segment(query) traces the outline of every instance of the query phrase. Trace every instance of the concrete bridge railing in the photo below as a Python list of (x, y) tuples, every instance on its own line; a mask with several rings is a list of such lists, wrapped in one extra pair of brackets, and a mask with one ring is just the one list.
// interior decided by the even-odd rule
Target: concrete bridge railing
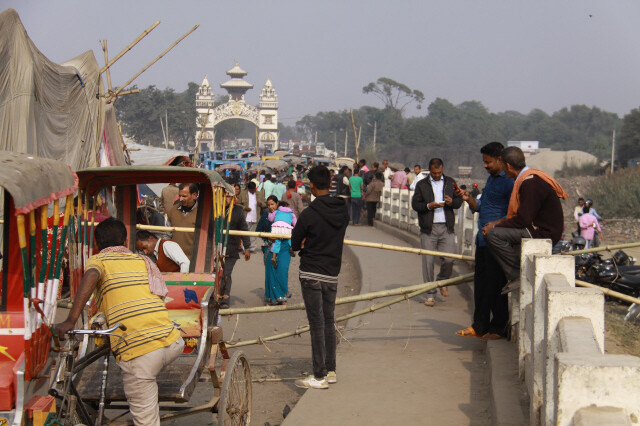
[[(634, 424), (640, 422), (640, 358), (628, 355), (604, 354), (604, 294), (596, 289), (575, 288), (574, 260), (572, 256), (551, 255), (551, 240), (523, 239), (522, 244), (520, 289), (511, 293), (509, 298), (512, 339), (518, 346), (518, 366), (520, 378), (524, 381), (530, 400), (530, 425), (542, 425)], [(378, 219), (392, 226), (418, 234), (417, 214), (411, 207), (412, 191), (385, 188), (377, 214)], [(475, 248), (476, 221), (465, 203), (456, 216), (456, 243), (460, 254), (473, 255)]]

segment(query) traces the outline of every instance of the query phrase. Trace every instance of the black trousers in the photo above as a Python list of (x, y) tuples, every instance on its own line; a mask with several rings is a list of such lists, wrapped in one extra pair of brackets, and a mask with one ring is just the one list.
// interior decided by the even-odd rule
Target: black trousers
[(366, 201), (367, 222), (368, 226), (373, 226), (374, 220), (376, 213), (378, 201)]
[[(224, 295), (231, 297), (230, 296), (231, 289), (232, 283), (232, 273), (235, 265), (238, 258), (229, 257), (225, 258), (224, 273), (226, 283), (224, 291)], [(228, 305), (231, 299), (227, 299), (226, 302)]]
[(325, 377), (328, 371), (336, 371), (336, 335), (334, 315), (337, 290), (337, 283), (331, 283), (315, 280), (305, 279), (301, 279), (302, 295), (309, 324), (312, 350), (313, 373), (316, 379), (321, 379)]
[(501, 290), (506, 284), (506, 279), (504, 273), (487, 246), (483, 247), (476, 247), (475, 260), (474, 283), (474, 298), (475, 306), (472, 326), (478, 335), (482, 335), (488, 333), (493, 333), (505, 335), (508, 321), (508, 299), (507, 295), (501, 295)]

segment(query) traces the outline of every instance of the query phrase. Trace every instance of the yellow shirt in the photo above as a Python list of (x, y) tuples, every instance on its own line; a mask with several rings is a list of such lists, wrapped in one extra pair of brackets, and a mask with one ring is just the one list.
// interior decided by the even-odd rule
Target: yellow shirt
[(122, 336), (126, 340), (116, 337), (111, 337), (111, 348), (117, 361), (127, 361), (171, 344), (177, 340), (180, 334), (169, 318), (168, 312), (161, 297), (151, 294), (148, 281), (148, 274), (145, 263), (140, 257), (132, 253), (101, 253), (90, 258), (85, 269), (96, 269), (100, 275), (96, 291), (96, 300), (99, 308), (106, 316), (109, 327), (119, 322), (127, 327), (126, 331), (116, 330), (116, 334)]

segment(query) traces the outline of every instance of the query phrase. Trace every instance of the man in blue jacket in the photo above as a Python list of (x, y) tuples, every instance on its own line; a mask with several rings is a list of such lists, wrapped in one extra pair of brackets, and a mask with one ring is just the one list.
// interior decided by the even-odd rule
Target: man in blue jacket
[(468, 203), (472, 211), (479, 213), (478, 220), (478, 232), (476, 238), (475, 267), (474, 274), (474, 307), (473, 322), (471, 326), (458, 331), (457, 335), (463, 337), (481, 337), (485, 340), (491, 340), (498, 339), (506, 335), (508, 319), (508, 300), (506, 294), (501, 294), (501, 290), (506, 284), (506, 278), (500, 266), (489, 250), (481, 229), (490, 222), (506, 217), (508, 206), (514, 183), (513, 179), (506, 176), (500, 156), (504, 147), (500, 142), (491, 142), (481, 148), (484, 166), (489, 175), (481, 197), (475, 200), (467, 190), (458, 192), (462, 199)]
[[(443, 161), (439, 158), (432, 158), (429, 163), (429, 177), (421, 180), (416, 186), (415, 192), (412, 198), (412, 207), (418, 214), (418, 220), (420, 229), (421, 245), (422, 249), (451, 253), (455, 252), (454, 228), (455, 220), (454, 209), (458, 209), (463, 201), (455, 191), (455, 180), (443, 174)], [(434, 282), (434, 257), (423, 255), (422, 260), (423, 278), (425, 282)], [(453, 258), (443, 258), (437, 280), (450, 278), (453, 267)], [(435, 305), (436, 289), (428, 291), (425, 305), (431, 307)], [(448, 291), (445, 286), (441, 291), (443, 296), (448, 296)]]

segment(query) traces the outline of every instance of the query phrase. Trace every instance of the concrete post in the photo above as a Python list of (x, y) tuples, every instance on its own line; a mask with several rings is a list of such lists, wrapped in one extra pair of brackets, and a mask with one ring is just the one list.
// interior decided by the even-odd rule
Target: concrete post
[(383, 190), (381, 200), (381, 216), (382, 222), (386, 223), (390, 223), (391, 213), (391, 189), (385, 187)]
[[(554, 398), (556, 409), (555, 425), (566, 426), (575, 425), (574, 421), (582, 417), (586, 408), (591, 408), (599, 410), (609, 410), (613, 407), (623, 410), (634, 425), (640, 421), (640, 363), (640, 358), (628, 355), (575, 355), (567, 353), (561, 353), (556, 355), (557, 385), (555, 389)], [(576, 415), (579, 411), (583, 414)]]
[(552, 247), (549, 239), (522, 239), (521, 248), (521, 269), (520, 274), (521, 284), (519, 292), (513, 292), (510, 296), (510, 323), (512, 326), (512, 336), (516, 335), (518, 343), (518, 362), (520, 378), (525, 380), (525, 358), (531, 354), (531, 342), (532, 331), (527, 332), (527, 319), (524, 312), (525, 308), (531, 310), (533, 296), (531, 280), (529, 278), (529, 269), (533, 274), (533, 263), (531, 260), (527, 264), (527, 258), (535, 254), (550, 255)]
[(543, 378), (544, 392), (542, 416), (542, 424), (553, 424), (554, 413), (553, 394), (556, 385), (555, 380), (555, 354), (562, 352), (585, 354), (602, 354), (604, 347), (604, 295), (596, 289), (580, 288), (571, 287), (561, 274), (550, 274), (545, 276), (546, 293), (545, 304), (543, 310), (546, 314), (544, 342), (543, 346), (544, 354)]
[(544, 284), (545, 276), (554, 273), (563, 276), (571, 287), (575, 287), (575, 279), (574, 272), (575, 268), (574, 257), (567, 256), (535, 255), (534, 260), (534, 266), (532, 286), (533, 293), (532, 310), (533, 321), (531, 345), (531, 369), (526, 369), (528, 374), (531, 370), (531, 374), (527, 378), (529, 386), (530, 406), (530, 422), (535, 425), (539, 424), (542, 417), (541, 409), (543, 404), (544, 380), (544, 369), (545, 365), (544, 358), (546, 344), (545, 339), (545, 322), (547, 316), (545, 310), (546, 288)]
[(391, 211), (390, 216), (391, 214), (390, 222), (392, 226), (399, 227), (400, 209), (400, 189), (393, 188), (389, 191), (391, 191)]
[(407, 230), (409, 229), (409, 224), (411, 219), (410, 216), (411, 205), (410, 204), (409, 192), (403, 188), (400, 193), (400, 212), (399, 225), (400, 229)]

